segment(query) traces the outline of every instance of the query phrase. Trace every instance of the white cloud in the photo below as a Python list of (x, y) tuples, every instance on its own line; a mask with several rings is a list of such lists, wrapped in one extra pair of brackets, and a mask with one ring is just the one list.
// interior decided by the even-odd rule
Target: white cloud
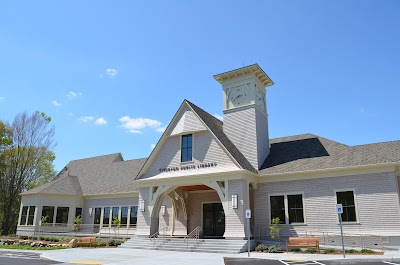
[(52, 103), (53, 106), (58, 107), (62, 106), (63, 105), (56, 100), (53, 100)]
[(122, 123), (121, 127), (126, 128), (131, 133), (141, 133), (140, 129), (143, 129), (147, 127), (154, 128), (158, 128), (161, 124), (162, 123), (156, 120), (145, 118), (130, 118), (129, 116), (125, 116), (123, 117), (118, 120)]
[(96, 118), (95, 124), (98, 125), (106, 125), (107, 123), (107, 121), (103, 118), (98, 118), (97, 120)]
[(71, 91), (67, 94), (67, 98), (71, 100), (72, 99), (77, 97), (78, 96), (82, 95), (82, 93), (78, 92), (78, 93)]
[(94, 118), (91, 116), (85, 116), (81, 117), (77, 120), (84, 122), (88, 122), (93, 120)]
[(155, 130), (158, 132), (164, 133), (163, 132), (167, 129), (165, 127), (160, 127)]
[(223, 121), (223, 116), (218, 114), (213, 114), (214, 117), (222, 121)]
[(105, 74), (110, 78), (113, 78), (117, 76), (118, 75), (118, 71), (117, 70), (112, 68), (109, 68), (105, 70)]
[(154, 149), (156, 145), (157, 144), (151, 144), (151, 149)]

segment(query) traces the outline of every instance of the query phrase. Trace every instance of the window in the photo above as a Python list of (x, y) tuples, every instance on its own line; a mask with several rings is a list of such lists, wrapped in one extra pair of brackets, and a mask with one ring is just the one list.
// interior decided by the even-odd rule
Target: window
[(101, 216), (101, 208), (95, 208), (94, 213), (94, 224), (100, 225), (98, 224), (100, 224)]
[(285, 211), (284, 200), (284, 196), (272, 196), (270, 197), (271, 209), (271, 220), (274, 218), (278, 217), (280, 220), (281, 225), (282, 224), (285, 224)]
[(82, 208), (76, 208), (75, 215), (75, 217), (79, 217), (78, 216), (82, 217)]
[(41, 221), (42, 219), (42, 224), (52, 224), (53, 222), (54, 212), (54, 208), (56, 207), (50, 206), (43, 206), (42, 211), (42, 216)]
[(103, 222), (103, 226), (105, 227), (109, 226), (110, 220), (110, 207), (105, 207), (104, 210)]
[(121, 207), (121, 225), (125, 225), (125, 226), (127, 225), (128, 211), (128, 207)]
[(26, 225), (28, 210), (28, 206), (23, 206), (22, 212), (21, 216), (20, 225)]
[(302, 194), (292, 194), (288, 195), (278, 195), (270, 196), (270, 207), (271, 219), (278, 217), (281, 224), (304, 224), (303, 196)]
[(112, 210), (112, 223), (114, 219), (118, 219), (119, 221), (119, 207), (113, 207)]
[(288, 205), (289, 224), (296, 223), (304, 223), (303, 204), (302, 195), (289, 195), (287, 196), (288, 204)]
[(336, 194), (337, 200), (337, 204), (342, 204), (343, 209), (342, 220), (344, 222), (357, 222), (356, 210), (355, 203), (354, 195), (354, 191), (337, 191)]
[(182, 135), (181, 142), (181, 162), (185, 162), (192, 161), (192, 134), (187, 134), (189, 135)]
[(33, 225), (34, 221), (35, 208), (37, 207), (34, 206), (30, 206), (29, 209), (28, 216), (27, 225)]
[(130, 225), (132, 226), (136, 226), (137, 222), (137, 212), (138, 208), (137, 206), (133, 206), (131, 207), (130, 220)]
[(66, 224), (68, 223), (69, 207), (57, 207), (56, 223), (59, 224)]

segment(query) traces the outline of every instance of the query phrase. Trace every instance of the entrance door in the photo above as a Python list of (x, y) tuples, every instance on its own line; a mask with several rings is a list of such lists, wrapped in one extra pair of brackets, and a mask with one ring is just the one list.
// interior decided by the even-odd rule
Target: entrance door
[(206, 237), (222, 237), (225, 231), (225, 216), (223, 208), (222, 203), (209, 203), (207, 204), (203, 204), (203, 236)]

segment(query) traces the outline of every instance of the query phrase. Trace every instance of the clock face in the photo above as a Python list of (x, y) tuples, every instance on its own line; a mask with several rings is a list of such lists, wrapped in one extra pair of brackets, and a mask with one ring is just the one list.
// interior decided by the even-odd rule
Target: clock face
[(263, 110), (265, 110), (265, 102), (263, 93), (257, 89), (256, 94), (256, 99), (255, 101), (258, 106)]
[(247, 86), (245, 85), (237, 87), (231, 89), (230, 94), (229, 92), (228, 103), (229, 107), (239, 107), (245, 105), (249, 102), (250, 96), (250, 94)]

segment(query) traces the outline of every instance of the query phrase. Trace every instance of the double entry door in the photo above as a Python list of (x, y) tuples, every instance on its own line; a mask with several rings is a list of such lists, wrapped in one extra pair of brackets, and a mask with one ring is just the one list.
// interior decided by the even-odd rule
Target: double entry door
[(222, 203), (204, 203), (203, 206), (203, 237), (223, 237), (225, 230), (225, 216), (223, 208)]

